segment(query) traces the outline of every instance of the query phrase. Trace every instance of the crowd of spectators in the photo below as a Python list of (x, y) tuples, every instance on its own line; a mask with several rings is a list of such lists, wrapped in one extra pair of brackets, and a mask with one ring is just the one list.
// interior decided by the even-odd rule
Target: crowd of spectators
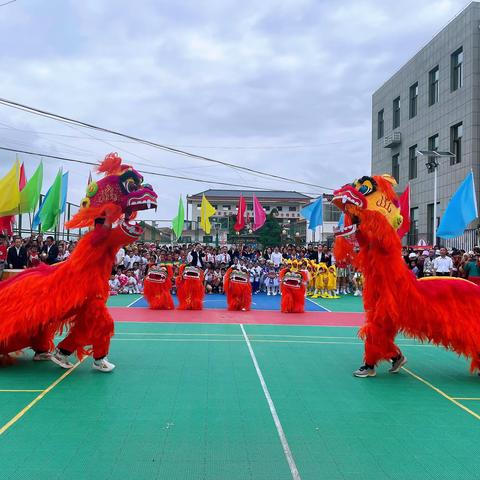
[(480, 246), (475, 246), (473, 250), (467, 251), (459, 249), (452, 249), (448, 250), (444, 247), (420, 251), (404, 248), (402, 254), (407, 264), (414, 275), (418, 278), (436, 276), (447, 276), (464, 278), (474, 282), (480, 284)]
[[(296, 259), (300, 261), (305, 259), (326, 263), (328, 267), (336, 262), (328, 245), (288, 245), (260, 250), (247, 245), (236, 245), (215, 247), (201, 244), (188, 244), (160, 245), (154, 243), (140, 242), (122, 248), (117, 252), (110, 282), (111, 293), (141, 293), (143, 289), (143, 281), (151, 265), (172, 264), (175, 276), (180, 265), (187, 264), (203, 268), (205, 275), (205, 293), (223, 293), (223, 278), (227, 269), (234, 264), (249, 272), (254, 293), (266, 292), (274, 294), (278, 293), (278, 289), (268, 290), (267, 283), (275, 284), (275, 280), (283, 263), (287, 260)], [(417, 278), (432, 276), (449, 276), (465, 278), (480, 284), (480, 247), (475, 246), (471, 251), (441, 248), (426, 250), (403, 249), (402, 254), (408, 267)], [(50, 265), (66, 260), (75, 248), (77, 241), (55, 241), (53, 237), (40, 234), (21, 239), (20, 235), (10, 238), (0, 235), (0, 269), (23, 269), (37, 266), (42, 262)], [(356, 272), (350, 265), (341, 265), (342, 270), (347, 270), (350, 282), (354, 288)]]

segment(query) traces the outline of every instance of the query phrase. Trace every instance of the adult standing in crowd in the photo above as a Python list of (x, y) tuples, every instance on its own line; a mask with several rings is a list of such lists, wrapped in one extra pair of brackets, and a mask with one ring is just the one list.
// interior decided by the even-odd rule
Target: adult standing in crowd
[(194, 247), (189, 253), (187, 256), (187, 261), (189, 265), (201, 268), (204, 268), (205, 260), (205, 255), (202, 250), (202, 247), (200, 243), (196, 243)]
[(22, 246), (22, 241), (21, 237), (16, 236), (14, 240), (14, 245), (9, 248), (7, 254), (7, 263), (10, 269), (24, 269), (27, 267), (27, 263), (28, 257), (26, 248)]
[(434, 267), (434, 271), (436, 276), (452, 276), (453, 268), (453, 262), (451, 258), (447, 254), (447, 249), (443, 247), (440, 250), (440, 256), (434, 259), (433, 265)]
[(283, 258), (282, 254), (280, 252), (278, 247), (275, 247), (273, 252), (271, 253), (270, 258), (270, 259), (273, 263), (275, 267), (276, 268), (280, 267), (281, 263), (282, 265)]
[(47, 236), (45, 243), (41, 250), (41, 257), (44, 262), (51, 265), (57, 262), (58, 254), (59, 254), (58, 247), (55, 242), (53, 236)]

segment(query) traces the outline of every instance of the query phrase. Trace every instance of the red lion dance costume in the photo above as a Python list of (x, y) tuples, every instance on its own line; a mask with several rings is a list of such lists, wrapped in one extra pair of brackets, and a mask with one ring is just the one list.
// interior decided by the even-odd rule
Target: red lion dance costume
[(228, 311), (250, 311), (252, 300), (252, 288), (250, 282), (249, 273), (234, 267), (227, 268), (224, 278), (224, 289), (227, 299)]
[(158, 310), (174, 310), (174, 302), (171, 294), (173, 273), (172, 267), (170, 265), (162, 266), (152, 266), (149, 270), (147, 276), (144, 281), (144, 295), (151, 309)]
[(192, 266), (181, 265), (176, 279), (177, 295), (179, 302), (178, 310), (203, 310), (203, 300), (205, 292), (204, 281), (204, 274), (202, 270), (196, 267)]
[(113, 320), (105, 307), (109, 291), (108, 282), (116, 253), (121, 246), (137, 240), (143, 230), (130, 220), (138, 210), (156, 207), (157, 196), (149, 185), (142, 185), (143, 180), (140, 174), (128, 165), (122, 165), (121, 158), (111, 153), (98, 167), (98, 172), (106, 175), (101, 180), (92, 182), (88, 186), (86, 198), (82, 201), (80, 210), (67, 224), (68, 228), (92, 227), (90, 231), (82, 237), (74, 251), (67, 261), (51, 266), (42, 265), (26, 271), (11, 279), (0, 283), (0, 355), (7, 357), (9, 353), (30, 347), (36, 351), (35, 359), (41, 360), (50, 358), (55, 333), (60, 332), (66, 327), (70, 329), (68, 335), (59, 345), (52, 359), (66, 369), (72, 366), (68, 361), (68, 354), (75, 352), (80, 359), (92, 352), (95, 360), (94, 367), (102, 371), (111, 371), (115, 365), (102, 361), (108, 353), (110, 340), (114, 332)]
[(279, 275), (281, 294), (282, 294), (281, 305), (281, 312), (286, 313), (304, 313), (306, 286), (308, 282), (308, 275), (306, 271), (299, 270), (299, 266), (296, 260), (287, 267), (281, 270)]
[[(424, 342), (429, 342), (444, 347), (470, 359), (470, 372), (480, 370), (480, 290), (478, 286), (464, 279), (445, 277), (431, 277), (416, 279), (409, 270), (401, 255), (401, 243), (396, 231), (402, 222), (398, 198), (392, 187), (397, 183), (390, 175), (362, 178), (334, 192), (333, 203), (345, 212), (345, 226), (336, 233), (337, 237), (350, 237), (354, 234), (360, 249), (355, 263), (364, 275), (364, 303), (367, 321), (358, 333), (365, 343), (364, 364), (353, 375), (360, 377), (375, 376), (375, 365), (382, 360), (392, 361), (390, 373), (397, 373), (406, 362), (406, 358), (394, 342), (396, 335), (400, 333)], [(345, 238), (336, 238), (335, 255), (337, 259), (353, 254), (353, 243)]]

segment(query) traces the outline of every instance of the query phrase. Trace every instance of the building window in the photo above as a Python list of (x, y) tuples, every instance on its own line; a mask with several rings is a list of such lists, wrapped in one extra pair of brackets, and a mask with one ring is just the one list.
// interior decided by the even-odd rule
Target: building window
[(330, 203), (324, 203), (323, 206), (323, 220), (327, 222), (338, 222), (340, 218), (341, 212), (337, 207)]
[(229, 211), (231, 210), (231, 206), (229, 205), (222, 205), (223, 212), (224, 211)]
[(282, 212), (282, 206), (280, 206), (276, 207), (276, 208), (278, 212)]
[(379, 139), (383, 137), (384, 135), (384, 111), (383, 109), (379, 111), (377, 115), (377, 138)]
[(394, 129), (400, 126), (400, 97), (397, 97), (397, 98), (393, 100), (393, 129)]
[[(440, 135), (436, 134), (428, 138), (428, 150), (433, 151), (438, 151), (439, 143), (439, 136)], [(431, 163), (435, 161), (435, 157), (430, 156), (432, 157), (429, 157), (429, 162), (431, 162)], [(429, 168), (427, 169), (428, 173), (432, 173), (434, 170)]]
[(417, 82), (411, 86), (409, 90), (409, 117), (410, 119), (416, 116), (417, 114), (417, 110), (418, 88), (418, 82)]
[(417, 178), (417, 158), (416, 153), (417, 145), (415, 145), (409, 148), (409, 180), (411, 180)]
[(454, 165), (461, 162), (462, 152), (462, 143), (463, 129), (463, 125), (464, 124), (460, 123), (450, 128), (450, 132), (451, 142), (451, 152), (456, 156), (450, 158), (450, 165)]
[[(430, 245), (435, 245), (437, 242), (433, 238), (434, 213), (434, 205), (435, 204), (431, 203), (427, 205), (427, 236), (428, 240), (427, 240)], [(439, 219), (438, 214), (440, 202), (437, 202), (437, 216), (436, 223), (437, 229), (439, 224)]]
[(463, 48), (461, 47), (451, 55), (451, 91), (455, 91), (463, 86)]
[(415, 207), (410, 209), (410, 229), (408, 237), (408, 244), (411, 245), (417, 245), (418, 241), (418, 207)]
[(429, 72), (429, 104), (430, 106), (438, 102), (439, 98), (439, 67), (437, 66)]
[(392, 176), (399, 184), (399, 178), (400, 174), (399, 169), (399, 154), (396, 154), (392, 156)]
[(271, 208), (270, 205), (265, 205), (264, 207), (265, 211), (270, 211)]
[(203, 238), (203, 243), (213, 243), (213, 236), (208, 235), (204, 235)]
[(293, 206), (289, 206), (289, 212), (295, 212), (297, 211), (297, 207)]

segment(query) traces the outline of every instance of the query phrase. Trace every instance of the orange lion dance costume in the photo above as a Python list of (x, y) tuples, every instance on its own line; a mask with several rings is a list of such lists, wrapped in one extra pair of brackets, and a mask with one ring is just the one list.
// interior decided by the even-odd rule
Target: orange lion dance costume
[[(72, 367), (67, 358), (68, 354), (76, 352), (79, 358), (92, 352), (95, 360), (94, 367), (99, 370), (110, 371), (115, 365), (100, 362), (108, 353), (111, 336), (114, 332), (113, 320), (105, 307), (109, 292), (108, 283), (116, 253), (121, 246), (137, 240), (143, 230), (131, 220), (137, 210), (155, 207), (157, 196), (149, 185), (142, 185), (142, 176), (130, 166), (121, 164), (121, 157), (110, 153), (98, 167), (98, 172), (105, 174), (104, 178), (90, 183), (79, 211), (67, 224), (68, 228), (92, 227), (90, 231), (82, 237), (74, 251), (67, 261), (52, 266), (40, 265), (0, 284), (0, 355), (6, 356), (10, 353), (29, 347), (34, 348), (38, 360), (48, 359), (55, 333), (62, 331), (65, 327), (70, 328), (69, 334), (59, 345), (56, 351), (63, 361), (51, 359), (65, 368)], [(107, 364), (112, 368), (103, 368)]]
[(204, 274), (202, 270), (196, 267), (192, 266), (181, 265), (176, 279), (177, 295), (179, 302), (178, 310), (203, 310), (203, 300), (205, 292), (204, 281)]
[(234, 267), (227, 268), (224, 278), (224, 289), (227, 299), (228, 311), (250, 311), (252, 300), (252, 287), (250, 282), (249, 273)]
[(171, 294), (173, 273), (173, 268), (169, 265), (163, 266), (152, 266), (149, 270), (147, 276), (144, 281), (144, 295), (151, 309), (158, 310), (174, 310), (174, 305), (173, 298)]
[(464, 279), (445, 277), (430, 277), (417, 280), (410, 272), (401, 255), (401, 243), (396, 231), (402, 222), (398, 198), (392, 186), (397, 183), (390, 175), (362, 178), (335, 191), (332, 202), (345, 213), (345, 226), (336, 232), (337, 239), (335, 249), (337, 258), (353, 255), (353, 243), (346, 239), (355, 235), (360, 250), (354, 261), (364, 276), (364, 303), (366, 314), (366, 322), (358, 334), (365, 342), (364, 364), (353, 375), (360, 377), (374, 376), (377, 363), (383, 360), (392, 361), (390, 373), (397, 373), (407, 361), (400, 349), (394, 342), (396, 334), (400, 333), (424, 342), (428, 342), (444, 347), (470, 359), (470, 372), (480, 370), (480, 290), (478, 286)]
[(290, 265), (282, 269), (279, 276), (281, 293), (282, 294), (281, 305), (281, 312), (286, 313), (304, 313), (306, 286), (308, 282), (308, 273), (299, 269), (298, 261), (294, 260)]

